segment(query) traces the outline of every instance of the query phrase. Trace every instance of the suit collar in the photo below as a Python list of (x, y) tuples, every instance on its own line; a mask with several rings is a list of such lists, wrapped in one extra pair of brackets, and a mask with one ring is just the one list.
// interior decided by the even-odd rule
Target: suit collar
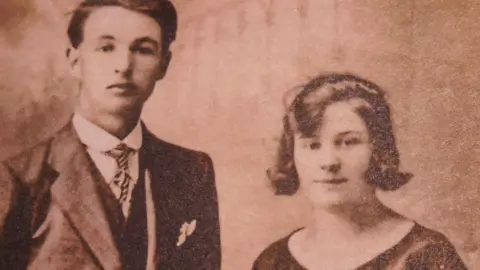
[(48, 162), (53, 169), (58, 172), (58, 176), (51, 188), (52, 198), (63, 210), (65, 214), (79, 233), (91, 249), (104, 269), (121, 269), (121, 263), (120, 258), (100, 196), (97, 189), (95, 177), (91, 169), (93, 165), (84, 146), (80, 141), (77, 134), (74, 129), (71, 122), (53, 138), (51, 145), (51, 150)]

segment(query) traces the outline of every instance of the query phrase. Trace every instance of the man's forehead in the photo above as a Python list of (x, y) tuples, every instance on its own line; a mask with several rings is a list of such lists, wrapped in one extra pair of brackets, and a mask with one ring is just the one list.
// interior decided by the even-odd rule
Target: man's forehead
[(154, 19), (147, 15), (142, 13), (126, 9), (122, 7), (114, 6), (105, 6), (92, 11), (85, 23), (83, 31), (84, 35), (84, 40), (98, 39), (106, 37), (110, 37), (112, 39), (131, 41), (147, 37), (159, 43), (161, 42), (161, 27)]

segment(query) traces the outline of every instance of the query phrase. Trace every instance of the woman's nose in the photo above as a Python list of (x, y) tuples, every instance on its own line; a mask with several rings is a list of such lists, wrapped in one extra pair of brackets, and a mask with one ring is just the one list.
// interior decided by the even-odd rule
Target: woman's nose
[(320, 151), (319, 156), (320, 154), (320, 168), (325, 171), (332, 173), (335, 173), (339, 171), (341, 167), (341, 164), (338, 156), (335, 150), (335, 149), (329, 147), (324, 149), (322, 150), (324, 151)]

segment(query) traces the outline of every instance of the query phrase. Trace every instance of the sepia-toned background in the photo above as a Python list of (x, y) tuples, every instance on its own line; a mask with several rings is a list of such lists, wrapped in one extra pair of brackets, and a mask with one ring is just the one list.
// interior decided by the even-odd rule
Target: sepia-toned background
[[(173, 48), (174, 58), (167, 77), (160, 83), (145, 109), (143, 118), (152, 131), (165, 140), (210, 153), (215, 164), (220, 204), (224, 269), (248, 269), (254, 259), (268, 244), (301, 225), (305, 216), (305, 203), (300, 196), (274, 197), (264, 173), (273, 158), (281, 126), (283, 93), (318, 73), (330, 71), (348, 71), (370, 79), (385, 88), (391, 103), (403, 168), (414, 173), (416, 178), (398, 192), (380, 195), (387, 205), (427, 226), (445, 233), (457, 244), (470, 237), (480, 244), (480, 186), (477, 182), (480, 169), (480, 151), (477, 132), (480, 118), (480, 94), (478, 74), (480, 70), (480, 3), (475, 0), (177, 0), (180, 19), (178, 39)], [(0, 135), (0, 159), (12, 155), (48, 136), (67, 120), (73, 108), (76, 85), (69, 76), (65, 58), (67, 12), (73, 9), (77, 0), (4, 0), (0, 2)]]

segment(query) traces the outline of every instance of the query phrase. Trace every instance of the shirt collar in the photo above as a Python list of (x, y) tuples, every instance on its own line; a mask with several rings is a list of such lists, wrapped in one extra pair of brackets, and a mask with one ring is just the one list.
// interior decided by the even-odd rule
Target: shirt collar
[(119, 139), (93, 123), (88, 120), (84, 117), (78, 113), (75, 113), (72, 122), (81, 142), (87, 146), (92, 149), (100, 152), (104, 152), (112, 149), (122, 142), (124, 143), (129, 147), (135, 150), (139, 150), (142, 144), (142, 129), (141, 125), (139, 121), (133, 130), (122, 140)]

